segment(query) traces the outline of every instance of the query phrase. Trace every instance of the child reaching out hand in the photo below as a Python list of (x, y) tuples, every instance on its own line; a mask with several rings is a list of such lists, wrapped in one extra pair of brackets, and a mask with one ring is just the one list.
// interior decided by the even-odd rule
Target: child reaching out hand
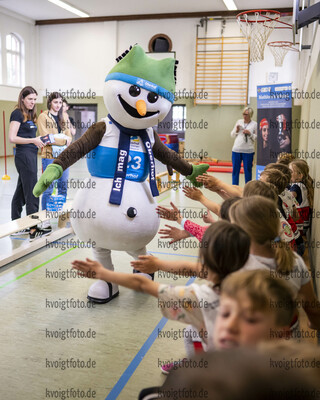
[(242, 268), (248, 259), (250, 246), (250, 239), (243, 229), (226, 221), (219, 221), (215, 224), (211, 225), (205, 233), (199, 253), (199, 262), (195, 263), (193, 271), (207, 278), (209, 284), (200, 285), (194, 284), (187, 286), (173, 286), (158, 283), (138, 274), (128, 274), (111, 271), (104, 268), (99, 262), (86, 259), (86, 261), (76, 260), (72, 262), (73, 268), (79, 271), (82, 276), (103, 280), (149, 294), (159, 299), (158, 303), (164, 316), (168, 318), (192, 325), (199, 333), (204, 343), (209, 345), (213, 342), (210, 338), (217, 313), (217, 309), (219, 305), (219, 286), (227, 275)]
[[(172, 209), (167, 208), (162, 206), (157, 206), (157, 211), (160, 217), (171, 221), (175, 221), (179, 223), (183, 228), (182, 230), (168, 225), (164, 225), (168, 228), (158, 230), (160, 234), (165, 236), (160, 236), (160, 238), (167, 238), (172, 239), (170, 243), (171, 244), (182, 239), (187, 238), (191, 236), (195, 236), (200, 242), (205, 232), (208, 228), (208, 226), (202, 226), (189, 220), (183, 219), (180, 212), (176, 206), (171, 202)], [(225, 220), (230, 221), (228, 214), (229, 209), (233, 203), (240, 199), (240, 197), (230, 197), (225, 200), (221, 205), (216, 204), (217, 208), (216, 207), (217, 214), (221, 219)], [(217, 223), (211, 216), (204, 216), (204, 222), (211, 223)]]

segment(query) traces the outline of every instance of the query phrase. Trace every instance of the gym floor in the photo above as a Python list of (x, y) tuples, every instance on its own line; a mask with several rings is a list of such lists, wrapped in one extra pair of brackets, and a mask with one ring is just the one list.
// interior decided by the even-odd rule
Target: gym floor
[[(108, 304), (87, 308), (86, 294), (92, 280), (67, 275), (73, 260), (91, 257), (91, 248), (74, 248), (70, 246), (71, 240), (77, 241), (76, 236), (70, 235), (50, 245), (34, 252), (0, 269), (0, 318), (2, 328), (0, 334), (1, 356), (3, 367), (1, 373), (0, 398), (8, 400), (58, 398), (71, 398), (122, 399), (127, 400), (136, 399), (141, 389), (145, 387), (161, 385), (166, 377), (160, 372), (159, 365), (168, 361), (177, 361), (185, 356), (183, 340), (172, 336), (181, 332), (185, 325), (163, 319), (158, 307), (156, 298), (120, 287), (120, 295)], [(184, 247), (169, 246), (167, 240), (161, 240), (158, 234), (147, 247), (149, 252), (163, 259), (174, 259), (197, 260), (199, 242), (195, 239), (188, 239)], [(158, 204), (169, 206), (171, 200), (196, 222), (202, 223), (200, 216), (202, 208), (199, 203), (187, 199), (180, 189), (166, 191), (158, 197)], [(0, 224), (10, 221), (10, 206), (17, 179), (13, 158), (9, 158), (8, 168), (11, 181), (1, 181), (0, 188), (1, 199)], [(27, 236), (7, 237), (0, 240), (0, 254), (6, 254), (27, 240)], [(113, 252), (113, 262), (117, 271), (131, 272), (130, 256), (122, 252)], [(88, 176), (85, 161), (82, 160), (70, 168), (70, 178), (83, 179)], [(155, 279), (159, 282), (183, 285), (192, 279), (156, 274)], [(204, 189), (207, 196), (214, 201), (222, 202), (217, 195)], [(218, 174), (219, 178), (231, 184), (231, 174)], [(68, 197), (71, 201), (77, 190), (69, 189)], [(161, 221), (161, 227), (167, 224), (178, 226), (175, 222)], [(73, 304), (64, 308), (62, 303), (68, 300)], [(72, 337), (64, 339), (67, 329)], [(240, 185), (244, 185), (244, 178), (241, 174)], [(306, 322), (303, 316), (302, 325), (306, 330)], [(157, 172), (161, 172), (162, 167), (158, 165)], [(85, 338), (73, 337), (86, 334)], [(3, 171), (3, 159), (0, 166)], [(57, 221), (53, 225), (57, 230)]]
[[(75, 236), (70, 235), (49, 246), (34, 252), (0, 269), (0, 313), (1, 327), (0, 338), (2, 363), (0, 397), (8, 400), (58, 398), (62, 399), (69, 389), (69, 395), (82, 392), (88, 397), (99, 399), (136, 399), (140, 390), (145, 387), (161, 385), (166, 377), (160, 372), (159, 365), (163, 362), (182, 359), (185, 355), (183, 339), (173, 339), (173, 332), (182, 331), (185, 325), (163, 319), (158, 307), (157, 299), (120, 287), (120, 295), (109, 304), (97, 305), (93, 308), (80, 308), (87, 305), (86, 296), (92, 280), (76, 277), (64, 278), (74, 259), (83, 259), (91, 256), (91, 248), (71, 248), (70, 239), (78, 240)], [(167, 240), (159, 240), (158, 234), (148, 246), (148, 251), (163, 259), (197, 259), (199, 243), (196, 239), (187, 240), (191, 248), (168, 247)], [(9, 158), (8, 167), (9, 181), (0, 181), (0, 224), (10, 221), (10, 207), (17, 180), (13, 158)], [(192, 212), (191, 219), (200, 223), (200, 204), (185, 198), (181, 190), (170, 190), (159, 195), (158, 202), (167, 207), (172, 201), (187, 212)], [(4, 238), (0, 240), (0, 254), (6, 254), (29, 238), (26, 236)], [(113, 261), (117, 271), (131, 272), (130, 256), (122, 252), (113, 252)], [(83, 179), (88, 176), (85, 161), (82, 160), (70, 168), (70, 178)], [(184, 285), (190, 279), (159, 275), (154, 278), (160, 282)], [(78, 334), (78, 330), (94, 337), (61, 339), (64, 332), (72, 329)], [(78, 308), (67, 308), (63, 310), (62, 301), (80, 302)], [(231, 174), (218, 174), (226, 182), (231, 182)], [(216, 194), (205, 191), (210, 199), (220, 201)], [(77, 190), (69, 189), (68, 197), (71, 201)], [(175, 222), (161, 221), (161, 227), (166, 223), (177, 226)], [(3, 158), (0, 163), (0, 171), (4, 170)], [(39, 177), (41, 173), (41, 163), (39, 158)], [(244, 179), (241, 175), (241, 185)]]

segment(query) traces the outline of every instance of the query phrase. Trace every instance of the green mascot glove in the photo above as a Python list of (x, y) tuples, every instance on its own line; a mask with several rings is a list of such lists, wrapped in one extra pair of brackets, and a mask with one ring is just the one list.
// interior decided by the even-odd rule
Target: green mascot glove
[(203, 184), (199, 182), (196, 181), (196, 177), (201, 175), (206, 172), (209, 167), (210, 167), (209, 164), (201, 164), (197, 165), (192, 165), (193, 171), (192, 169), (192, 174), (186, 177), (194, 186), (199, 187), (203, 186)]
[(63, 173), (63, 169), (60, 165), (56, 164), (52, 164), (48, 165), (44, 172), (35, 186), (33, 190), (33, 194), (35, 197), (39, 197), (51, 184), (53, 181), (58, 179), (61, 177)]

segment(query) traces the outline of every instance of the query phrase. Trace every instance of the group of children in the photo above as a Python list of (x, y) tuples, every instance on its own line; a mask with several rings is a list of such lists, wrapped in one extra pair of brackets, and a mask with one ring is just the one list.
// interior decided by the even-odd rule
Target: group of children
[[(165, 317), (187, 324), (186, 330), (192, 330), (195, 334), (185, 336), (185, 345), (188, 358), (194, 356), (197, 351), (208, 352), (233, 351), (237, 348), (258, 348), (261, 343), (281, 339), (300, 339), (298, 298), (308, 318), (310, 328), (320, 330), (320, 304), (316, 297), (309, 272), (301, 256), (305, 250), (305, 235), (310, 225), (313, 196), (313, 187), (307, 163), (302, 160), (296, 160), (289, 154), (281, 154), (277, 163), (267, 165), (259, 180), (248, 182), (243, 188), (225, 183), (215, 177), (205, 174), (197, 178), (206, 188), (219, 194), (225, 200), (220, 205), (206, 198), (200, 189), (188, 187), (182, 189), (188, 198), (198, 201), (208, 209), (204, 219), (208, 224), (203, 226), (182, 218), (178, 208), (171, 202), (171, 209), (159, 206), (157, 210), (160, 217), (180, 223), (183, 229), (167, 225), (158, 232), (172, 242), (193, 236), (201, 242), (198, 261), (166, 261), (150, 255), (141, 256), (130, 264), (135, 270), (149, 274), (161, 270), (175, 274), (198, 277), (207, 281), (203, 284), (194, 283), (188, 286), (176, 286), (161, 284), (138, 274), (125, 274), (106, 270), (99, 262), (88, 259), (84, 261), (74, 260), (73, 266), (80, 274), (114, 283), (155, 296)], [(171, 374), (172, 363), (162, 367), (163, 372)], [(218, 221), (213, 218), (211, 212), (218, 216)], [(184, 360), (180, 364), (183, 369)]]

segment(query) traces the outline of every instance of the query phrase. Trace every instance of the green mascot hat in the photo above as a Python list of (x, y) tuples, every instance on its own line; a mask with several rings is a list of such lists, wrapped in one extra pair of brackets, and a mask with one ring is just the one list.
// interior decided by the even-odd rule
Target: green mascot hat
[(172, 58), (166, 58), (161, 60), (157, 60), (147, 56), (141, 46), (135, 44), (131, 49), (122, 54), (122, 56), (117, 59), (118, 63), (114, 66), (106, 77), (105, 81), (112, 80), (120, 80), (128, 83), (156, 93), (173, 103), (174, 101), (176, 64), (179, 62)]

